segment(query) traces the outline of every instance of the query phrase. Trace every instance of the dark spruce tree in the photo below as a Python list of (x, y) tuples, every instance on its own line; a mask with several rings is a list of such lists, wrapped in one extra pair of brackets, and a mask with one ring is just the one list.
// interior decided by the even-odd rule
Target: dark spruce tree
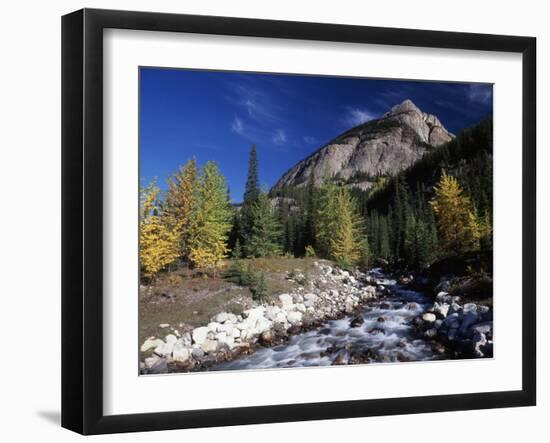
[(305, 246), (313, 246), (315, 243), (315, 218), (317, 210), (317, 198), (318, 198), (315, 186), (314, 175), (315, 174), (311, 173), (309, 179), (306, 189), (305, 202), (305, 209), (304, 228), (303, 237), (304, 249), (305, 251)]
[(239, 216), (239, 234), (238, 236), (246, 252), (247, 246), (252, 229), (254, 216), (253, 209), (259, 198), (260, 194), (257, 153), (255, 144), (253, 145), (250, 152), (248, 166), (248, 171), (244, 194), (243, 201)]
[(252, 212), (253, 217), (252, 222), (252, 226), (246, 247), (247, 255), (255, 257), (263, 257), (277, 255), (281, 252), (281, 228), (280, 223), (275, 213), (267, 194), (265, 193), (260, 193), (257, 202), (253, 205)]

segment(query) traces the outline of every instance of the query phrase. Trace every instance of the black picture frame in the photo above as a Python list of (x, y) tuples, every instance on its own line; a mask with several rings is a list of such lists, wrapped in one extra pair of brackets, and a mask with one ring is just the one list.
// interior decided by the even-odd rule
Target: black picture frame
[[(525, 37), (401, 29), (173, 14), (83, 9), (64, 16), (62, 20), (62, 426), (83, 434), (95, 434), (326, 419), (525, 406), (536, 405), (536, 38)], [(523, 194), (522, 321), (522, 389), (514, 391), (315, 403), (267, 405), (263, 406), (106, 416), (103, 412), (103, 308), (102, 289), (103, 243), (103, 183), (103, 87), (103, 30), (107, 28), (325, 41), (508, 52), (521, 54), (523, 67), (522, 174)]]

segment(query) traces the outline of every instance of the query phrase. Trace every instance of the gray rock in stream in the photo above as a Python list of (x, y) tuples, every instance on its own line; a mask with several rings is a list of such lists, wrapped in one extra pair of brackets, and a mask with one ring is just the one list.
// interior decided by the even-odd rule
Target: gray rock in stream
[(146, 372), (149, 374), (163, 374), (168, 372), (167, 359), (156, 356), (145, 359), (144, 364), (145, 362)]
[(344, 349), (341, 349), (336, 355), (333, 361), (332, 360), (332, 365), (347, 365), (349, 361), (350, 355), (348, 351)]
[(469, 328), (479, 320), (479, 316), (478, 316), (476, 311), (474, 310), (470, 310), (464, 314), (460, 328), (460, 331), (461, 335), (466, 336)]

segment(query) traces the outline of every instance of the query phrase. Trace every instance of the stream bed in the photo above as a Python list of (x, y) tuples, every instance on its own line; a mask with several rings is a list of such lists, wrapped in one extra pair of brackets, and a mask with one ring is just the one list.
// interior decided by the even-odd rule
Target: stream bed
[(232, 361), (221, 363), (214, 366), (209, 370), (235, 370), (319, 366), (360, 363), (433, 360), (444, 358), (444, 355), (433, 350), (432, 343), (417, 336), (412, 320), (423, 313), (431, 304), (429, 297), (423, 293), (407, 289), (397, 284), (395, 280), (387, 278), (378, 270), (372, 270), (370, 274), (377, 278), (379, 283), (393, 290), (393, 295), (381, 300), (369, 302), (363, 306), (358, 314), (346, 316), (340, 319), (327, 321), (313, 330), (290, 336), (289, 341), (284, 344), (267, 348), (261, 347), (251, 354)]

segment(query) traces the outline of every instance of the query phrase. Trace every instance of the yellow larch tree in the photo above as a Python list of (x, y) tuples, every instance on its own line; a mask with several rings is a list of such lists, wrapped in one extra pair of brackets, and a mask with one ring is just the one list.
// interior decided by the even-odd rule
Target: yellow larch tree
[(192, 158), (174, 174), (168, 180), (168, 190), (163, 208), (165, 219), (168, 225), (178, 237), (178, 245), (180, 258), (187, 259), (190, 252), (189, 247), (189, 243), (192, 221), (196, 207), (198, 198), (198, 170), (195, 158)]
[(215, 162), (208, 162), (204, 167), (198, 184), (198, 201), (191, 226), (189, 241), (189, 259), (196, 267), (203, 268), (217, 267), (228, 251), (227, 245), (233, 212), (230, 205), (227, 187), (225, 180)]
[(438, 183), (434, 188), (435, 194), (434, 198), (430, 203), (436, 215), (440, 241), (443, 249), (448, 252), (458, 253), (479, 248), (480, 232), (479, 223), (470, 199), (464, 192), (457, 179), (453, 176), (449, 175), (443, 169), (441, 177)]
[(330, 256), (338, 263), (343, 266), (350, 266), (356, 264), (361, 257), (363, 237), (362, 232), (362, 222), (356, 208), (356, 203), (347, 188), (338, 188), (335, 198), (335, 210), (334, 230), (332, 233), (330, 243)]
[(167, 225), (161, 213), (159, 202), (159, 197), (160, 191), (154, 179), (147, 187), (141, 190), (140, 203), (139, 249), (141, 276), (146, 279), (153, 279), (161, 271), (178, 258), (178, 234)]
[(327, 179), (319, 190), (320, 196), (315, 226), (316, 238), (316, 249), (322, 256), (334, 260), (342, 266), (351, 266), (366, 258), (367, 246), (363, 223), (357, 209), (356, 201), (351, 195), (349, 189), (342, 187)]

